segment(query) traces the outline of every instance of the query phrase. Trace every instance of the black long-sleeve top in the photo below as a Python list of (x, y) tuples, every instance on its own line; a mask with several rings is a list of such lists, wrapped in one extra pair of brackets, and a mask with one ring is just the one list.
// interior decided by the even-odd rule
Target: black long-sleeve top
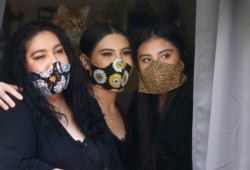
[[(145, 94), (136, 92), (132, 99), (128, 114), (130, 122), (133, 128), (133, 135), (135, 142), (136, 150), (137, 148), (136, 154), (135, 167), (139, 170), (142, 166), (144, 170), (192, 170), (192, 123), (193, 101), (193, 72), (189, 72), (187, 75), (187, 81), (180, 87), (171, 92), (171, 102), (165, 103), (165, 108), (162, 114), (157, 111), (158, 95)], [(146, 124), (149, 127), (147, 132), (139, 133), (142, 124)], [(140, 107), (152, 109), (151, 111), (144, 114), (138, 111)], [(144, 98), (150, 98), (146, 104)], [(144, 145), (145, 141), (142, 140), (147, 140), (148, 145)]]
[(126, 134), (124, 138), (122, 139), (118, 139), (114, 134), (112, 135), (114, 139), (115, 143), (117, 149), (125, 170), (133, 170), (133, 164), (132, 164), (134, 157), (135, 150), (134, 147), (134, 142), (132, 136), (131, 127), (128, 122), (126, 115), (126, 114), (118, 104), (115, 105), (118, 107), (118, 108), (124, 122), (125, 130), (126, 130)]
[[(50, 170), (54, 168), (60, 168), (64, 170), (119, 170), (123, 168), (118, 155), (111, 134), (104, 137), (89, 138), (87, 137), (83, 142), (75, 141), (58, 121), (58, 126), (47, 126), (45, 127), (41, 125), (41, 121), (35, 116), (34, 111), (26, 104), (25, 99), (21, 101), (15, 100), (17, 106), (7, 111), (0, 110), (0, 170), (19, 170), (23, 169), (28, 170)], [(55, 117), (50, 118), (59, 121)]]

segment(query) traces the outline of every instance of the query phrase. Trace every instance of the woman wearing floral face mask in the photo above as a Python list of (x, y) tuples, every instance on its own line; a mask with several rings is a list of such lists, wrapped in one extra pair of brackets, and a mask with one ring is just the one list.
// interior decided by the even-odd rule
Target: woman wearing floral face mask
[(112, 170), (123, 169), (114, 142), (106, 124), (97, 102), (92, 95), (86, 72), (83, 68), (80, 61), (75, 54), (69, 39), (58, 27), (48, 22), (39, 21), (35, 21), (25, 25), (16, 32), (7, 44), (1, 64), (1, 79), (8, 83), (15, 84), (22, 87), (22, 94), (24, 97), (22, 101), (15, 100), (16, 107), (7, 111), (0, 109), (0, 169), (26, 169), (47, 170), (56, 169), (85, 170), (99, 170), (108, 169)]
[[(121, 159), (126, 169), (131, 170), (131, 163), (133, 158), (132, 149), (133, 143), (129, 126), (125, 114), (116, 102), (117, 93), (123, 91), (126, 85), (132, 71), (132, 66), (133, 66), (131, 54), (130, 44), (128, 39), (126, 33), (116, 26), (109, 24), (97, 24), (87, 29), (83, 34), (80, 41), (80, 49), (82, 53), (80, 57), (83, 66), (89, 73), (88, 78), (92, 85), (93, 94), (102, 110), (106, 123), (111, 131)], [(6, 92), (14, 96), (19, 99), (23, 97), (16, 91), (17, 87), (16, 86), (0, 82), (0, 97), (4, 100), (0, 101), (0, 105), (2, 108), (15, 107), (15, 103), (9, 97)]]
[(191, 170), (192, 168), (192, 156), (191, 152), (192, 144), (192, 91), (193, 86), (192, 79), (192, 72), (188, 72), (186, 58), (185, 45), (183, 40), (177, 29), (167, 25), (156, 25), (145, 28), (138, 37), (134, 47), (135, 51), (134, 60), (139, 70), (139, 83), (138, 92), (135, 93), (128, 111), (130, 121), (133, 127), (134, 137), (136, 144), (136, 154), (135, 169), (140, 170)]
[(126, 33), (116, 26), (109, 24), (98, 24), (87, 29), (83, 34), (80, 41), (80, 49), (82, 53), (80, 57), (84, 68), (89, 71), (90, 78), (94, 95), (100, 106), (107, 124), (112, 133), (122, 161), (126, 170), (132, 170), (131, 165), (133, 157), (133, 141), (131, 137), (130, 127), (127, 121), (126, 115), (116, 102), (117, 93), (123, 91), (127, 83), (131, 73), (133, 64), (131, 54), (130, 44), (128, 39)]

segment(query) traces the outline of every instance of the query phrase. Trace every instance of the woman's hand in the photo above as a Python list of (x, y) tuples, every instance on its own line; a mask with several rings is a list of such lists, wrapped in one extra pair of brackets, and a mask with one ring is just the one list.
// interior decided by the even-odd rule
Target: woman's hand
[(11, 95), (20, 100), (24, 99), (23, 98), (23, 96), (19, 93), (20, 89), (20, 88), (15, 85), (8, 84), (3, 82), (0, 82), (0, 107), (5, 110), (8, 110), (10, 106), (11, 108), (15, 107), (15, 103), (14, 102), (10, 97), (9, 95)]

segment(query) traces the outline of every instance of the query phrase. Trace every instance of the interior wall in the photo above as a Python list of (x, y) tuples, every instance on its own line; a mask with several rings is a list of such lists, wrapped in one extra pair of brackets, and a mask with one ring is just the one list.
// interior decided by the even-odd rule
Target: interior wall
[[(195, 21), (195, 16), (196, 0), (150, 0), (108, 0), (70, 0), (72, 1), (64, 0), (34, 0), (6, 0), (8, 6), (9, 6), (12, 16), (11, 18), (8, 18), (9, 22), (13, 21), (9, 31), (13, 32), (18, 26), (33, 20), (37, 19), (37, 12), (39, 8), (46, 8), (55, 10), (61, 4), (65, 4), (67, 7), (79, 9), (87, 5), (91, 7), (88, 20), (91, 24), (95, 16), (102, 17), (106, 15), (113, 15), (113, 17), (119, 16), (120, 11), (126, 11), (121, 15), (127, 15), (127, 17), (120, 18), (116, 19), (116, 23), (121, 24), (121, 20), (125, 20), (124, 22), (130, 23), (133, 25), (139, 24), (143, 22), (148, 24), (156, 20), (163, 22), (171, 22), (175, 24), (178, 24), (186, 39), (189, 52), (192, 61), (193, 59), (194, 43)], [(144, 18), (139, 18), (143, 15)]]

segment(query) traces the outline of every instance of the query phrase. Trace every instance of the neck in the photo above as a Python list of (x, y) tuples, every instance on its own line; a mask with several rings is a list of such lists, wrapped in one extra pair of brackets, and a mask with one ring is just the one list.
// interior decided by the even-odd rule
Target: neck
[(56, 95), (52, 95), (47, 99), (50, 104), (55, 107), (56, 110), (61, 113), (65, 115), (65, 116), (69, 116), (71, 115), (69, 111), (65, 111), (70, 109), (68, 109), (68, 106), (65, 100), (63, 95), (61, 94), (54, 94)]
[(110, 116), (115, 113), (117, 108), (116, 107), (115, 103), (116, 103), (117, 92), (112, 92), (114, 91), (107, 90), (97, 87), (93, 86), (93, 91), (94, 95), (98, 102), (99, 106), (100, 106), (102, 111), (104, 115), (106, 115)]
[(93, 91), (94, 95), (97, 100), (97, 101), (102, 103), (102, 105), (111, 106), (115, 106), (116, 99), (117, 95), (117, 92), (112, 92), (114, 91), (107, 90), (97, 87), (93, 86)]
[(65, 102), (64, 98), (62, 94), (56, 94), (49, 96), (47, 100), (48, 102), (56, 108), (57, 108), (61, 107), (59, 106), (66, 103)]

